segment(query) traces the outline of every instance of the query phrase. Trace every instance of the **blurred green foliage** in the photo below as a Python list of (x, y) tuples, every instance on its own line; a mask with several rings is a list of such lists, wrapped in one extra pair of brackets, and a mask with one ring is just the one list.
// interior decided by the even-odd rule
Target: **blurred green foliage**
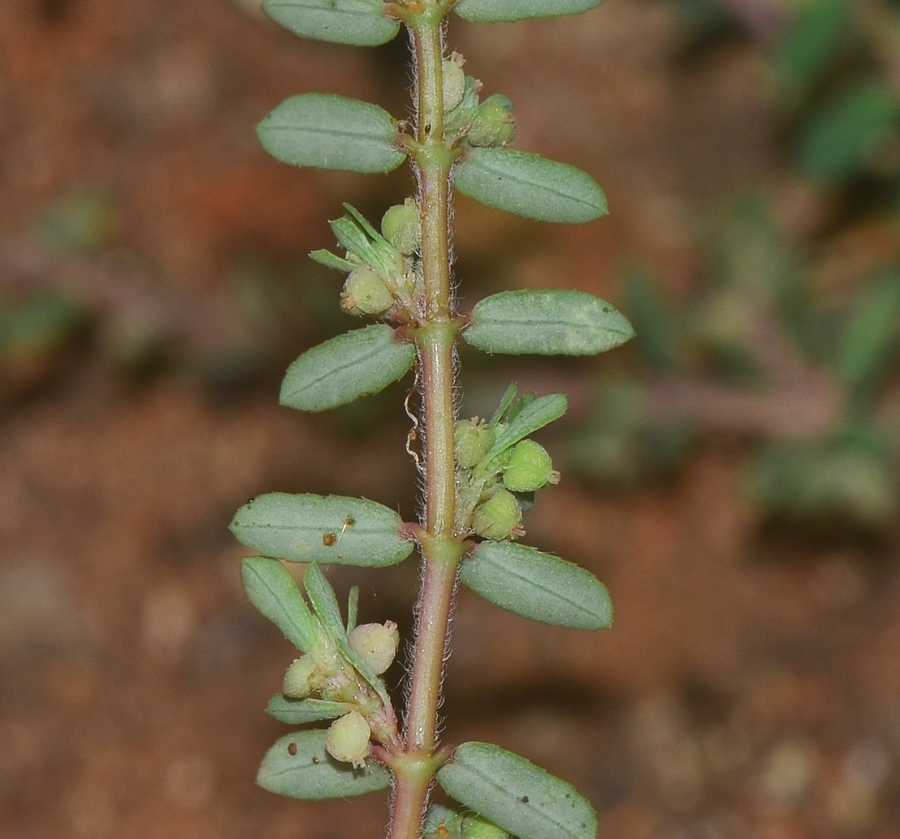
[[(597, 408), (573, 449), (573, 461), (591, 478), (617, 487), (676, 470), (704, 437), (723, 429), (755, 444), (746, 489), (760, 521), (802, 528), (885, 532), (900, 516), (900, 418), (884, 402), (896, 380), (900, 342), (900, 221), (893, 219), (894, 255), (859, 257), (870, 269), (844, 285), (823, 283), (814, 266), (831, 241), (865, 219), (900, 211), (900, 4), (886, 0), (827, 0), (737, 5), (720, 0), (671, 0), (688, 45), (726, 43), (738, 33), (769, 62), (772, 113), (780, 116), (784, 167), (772, 174), (769, 183), (738, 198), (698, 245), (703, 258), (703, 283), (687, 297), (670, 294), (650, 271), (632, 271), (625, 276), (626, 313), (635, 327), (639, 369), (599, 384)], [(796, 182), (806, 183), (824, 218), (815, 229), (788, 241), (776, 224), (775, 197)], [(792, 424), (770, 408), (805, 383), (809, 386), (810, 419)], [(774, 33), (750, 26), (774, 10), (778, 24)]]

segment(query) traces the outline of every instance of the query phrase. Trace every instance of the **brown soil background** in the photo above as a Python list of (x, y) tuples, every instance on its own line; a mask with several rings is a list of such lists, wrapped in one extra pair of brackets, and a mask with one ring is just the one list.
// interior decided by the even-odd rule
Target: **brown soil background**
[[(364, 495), (414, 515), (415, 474), (402, 449), (407, 429), (398, 387), (362, 410), (326, 418), (295, 415), (276, 406), (278, 374), (294, 354), (343, 327), (331, 310), (339, 281), (307, 267), (305, 252), (332, 244), (327, 225), (346, 199), (374, 217), (410, 188), (405, 173), (383, 178), (289, 170), (266, 158), (252, 135), (256, 120), (295, 91), (324, 90), (375, 100), (403, 113), (403, 42), (371, 52), (298, 41), (244, 4), (225, 0), (4, 0), (0, 5), (0, 243), (6, 275), (73, 289), (96, 313), (92, 330), (43, 367), (5, 374), (0, 433), (0, 832), (7, 839), (285, 839), (383, 835), (385, 796), (312, 805), (277, 798), (253, 786), (256, 764), (283, 729), (261, 712), (292, 655), (285, 641), (246, 604), (237, 575), (242, 551), (225, 529), (235, 509), (256, 493), (274, 490)], [(460, 593), (446, 685), (446, 740), (488, 739), (512, 749), (576, 783), (600, 811), (601, 836), (622, 839), (890, 839), (900, 836), (900, 592), (896, 534), (877, 544), (764, 539), (743, 504), (740, 484), (749, 449), (739, 438), (711, 440), (676, 479), (621, 494), (603, 493), (573, 479), (544, 494), (527, 521), (530, 542), (585, 565), (609, 585), (618, 612), (614, 630), (593, 636), (532, 625)], [(617, 267), (638, 254), (674, 289), (689, 287), (699, 272), (693, 227), (743, 185), (767, 179), (780, 165), (761, 52), (740, 38), (686, 63), (670, 5), (649, 0), (611, 0), (582, 19), (478, 28), (454, 22), (449, 41), (468, 58), (467, 70), (516, 101), (520, 146), (577, 164), (595, 174), (610, 196), (611, 218), (579, 228), (547, 228), (458, 201), (458, 271), (466, 301), (510, 285), (580, 287), (619, 302)], [(26, 231), (44, 206), (73, 187), (100, 185), (115, 197), (117, 234), (103, 253), (60, 263), (36, 250)], [(498, 391), (513, 377), (540, 391), (570, 390), (577, 422), (594, 368), (478, 362), (465, 355), (461, 381)], [(363, 619), (395, 619), (408, 630), (417, 574), (411, 563), (375, 574), (335, 568), (329, 576), (340, 593), (360, 583)], [(310, 292), (281, 291), (291, 310), (264, 300), (261, 323), (235, 302), (235, 272), (260, 257), (291, 269)], [(152, 323), (176, 349), (148, 374), (122, 363), (122, 325)], [(779, 193), (797, 227), (816, 206), (791, 187)]]

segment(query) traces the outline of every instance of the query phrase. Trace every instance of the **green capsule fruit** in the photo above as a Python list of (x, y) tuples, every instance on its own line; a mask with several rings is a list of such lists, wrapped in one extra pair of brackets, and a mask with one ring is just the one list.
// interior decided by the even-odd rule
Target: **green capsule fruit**
[(403, 204), (391, 206), (385, 213), (381, 221), (382, 234), (389, 243), (401, 253), (408, 256), (414, 253), (419, 247), (421, 240), (421, 226), (419, 208), (416, 200), (408, 197)]
[(554, 470), (550, 455), (541, 445), (530, 439), (525, 439), (516, 444), (511, 453), (503, 475), (503, 483), (511, 492), (533, 492), (549, 484), (559, 483), (560, 475)]
[(376, 675), (380, 675), (386, 672), (396, 656), (399, 645), (399, 633), (397, 624), (392, 621), (388, 621), (384, 624), (372, 623), (359, 625), (351, 632), (348, 638), (350, 646), (372, 671)]
[(282, 691), (285, 696), (296, 699), (305, 698), (318, 688), (321, 681), (321, 676), (316, 665), (310, 656), (301, 656), (290, 665), (285, 673)]
[(495, 434), (493, 430), (484, 420), (474, 418), (457, 421), (455, 425), (455, 452), (458, 465), (466, 469), (471, 469), (485, 456), (495, 441)]
[(382, 315), (394, 304), (393, 296), (382, 279), (372, 268), (366, 265), (360, 265), (348, 274), (341, 297), (341, 307), (345, 312), (355, 315)]
[(443, 98), (444, 113), (451, 111), (462, 101), (466, 87), (466, 78), (462, 67), (465, 60), (457, 53), (453, 53), (450, 58), (443, 59), (442, 66)]
[(368, 722), (364, 716), (357, 711), (352, 711), (334, 722), (327, 731), (325, 746), (330, 755), (339, 761), (350, 763), (356, 768), (361, 768), (365, 766), (365, 759), (369, 756), (371, 734)]
[(524, 532), (521, 526), (522, 513), (519, 503), (515, 496), (508, 490), (500, 490), (485, 501), (476, 509), (473, 519), (473, 528), (476, 534), (486, 539), (497, 540), (517, 538)]
[(464, 817), (461, 831), (463, 839), (509, 839), (510, 835), (508, 832), (481, 816), (476, 814), (470, 814)]
[(471, 146), (482, 147), (491, 147), (504, 146), (515, 138), (516, 130), (512, 112), (513, 104), (507, 97), (501, 94), (493, 94), (484, 101), (477, 109), (474, 117), (467, 133), (467, 141)]

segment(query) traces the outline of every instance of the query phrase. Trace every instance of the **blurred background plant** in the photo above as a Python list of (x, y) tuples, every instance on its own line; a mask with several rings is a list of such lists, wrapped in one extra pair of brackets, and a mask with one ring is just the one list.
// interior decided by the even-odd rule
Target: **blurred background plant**
[[(702, 440), (727, 432), (753, 445), (746, 491), (760, 522), (816, 531), (887, 532), (900, 516), (900, 417), (897, 406), (897, 363), (900, 351), (900, 13), (897, 3), (815, 0), (792, 7), (773, 4), (677, 0), (686, 34), (685, 60), (729, 37), (759, 38), (767, 59), (771, 97), (783, 139), (781, 160), (766, 185), (746, 189), (709, 220), (697, 242), (702, 254), (696, 285), (681, 295), (670, 293), (650, 269), (633, 268), (624, 272), (625, 309), (637, 327), (636, 366), (599, 384), (596, 410), (572, 450), (572, 464), (602, 484), (624, 486), (678, 469)], [(779, 219), (789, 201), (804, 203), (805, 222), (789, 230)], [(762, 19), (774, 21), (771, 32), (759, 25)]]

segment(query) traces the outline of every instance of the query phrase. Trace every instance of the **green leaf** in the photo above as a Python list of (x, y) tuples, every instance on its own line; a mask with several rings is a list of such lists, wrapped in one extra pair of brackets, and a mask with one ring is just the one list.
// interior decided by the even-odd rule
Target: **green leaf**
[(900, 349), (900, 275), (891, 275), (865, 289), (853, 304), (848, 321), (841, 337), (838, 361), (838, 371), (844, 386), (859, 396), (867, 395), (879, 382), (897, 356)]
[(280, 401), (282, 405), (300, 410), (316, 412), (340, 406), (380, 391), (406, 374), (415, 363), (416, 351), (413, 344), (396, 340), (394, 331), (389, 325), (377, 324), (342, 334), (308, 350), (289, 367), (281, 387)]
[(263, 9), (273, 21), (300, 36), (319, 40), (358, 46), (376, 46), (390, 41), (397, 35), (400, 25), (398, 20), (386, 17), (384, 0), (264, 0)]
[(358, 654), (350, 646), (340, 612), (338, 601), (330, 584), (318, 565), (311, 563), (304, 577), (304, 585), (314, 612), (319, 619), (325, 631), (340, 651), (342, 655), (375, 690), (386, 705), (390, 702), (383, 681), (376, 676)]
[(309, 254), (310, 258), (326, 267), (343, 272), (351, 272), (356, 266), (356, 264), (338, 256), (325, 249), (318, 249)]
[(514, 418), (506, 429), (498, 437), (494, 444), (483, 459), (482, 463), (488, 463), (521, 440), (564, 415), (568, 405), (565, 395), (561, 394), (551, 394), (535, 399), (524, 407)]
[(526, 19), (579, 14), (600, 5), (603, 0), (462, 0), (453, 7), (455, 12), (468, 21), (485, 23), (500, 22), (509, 22)]
[(462, 561), (459, 578), (466, 586), (497, 606), (527, 618), (553, 625), (593, 630), (610, 627), (612, 620), (612, 605), (606, 587), (587, 570), (550, 554), (543, 553), (533, 548), (508, 541), (486, 541), (478, 545), (473, 553)]
[(271, 493), (260, 496), (240, 508), (229, 527), (235, 537), (246, 546), (267, 555), (290, 561), (380, 567), (396, 564), (406, 558), (413, 550), (413, 543), (401, 535), (402, 520), (396, 512), (378, 503), (364, 499), (306, 494)]
[(448, 795), (521, 839), (596, 839), (597, 818), (589, 802), (570, 784), (551, 775), (524, 758), (492, 744), (469, 742), (459, 745), (451, 762), (445, 763), (437, 773), (437, 781)]
[(391, 774), (385, 767), (372, 761), (363, 769), (353, 769), (350, 764), (336, 761), (325, 750), (326, 731), (317, 729), (293, 732), (279, 739), (266, 753), (257, 776), (257, 783), (266, 790), (285, 796), (307, 800), (319, 800), (357, 796), (385, 789), (390, 786)]
[(892, 89), (879, 81), (862, 81), (842, 88), (813, 115), (804, 127), (797, 144), (795, 155), (797, 166), (809, 177), (829, 185), (839, 185), (875, 167), (880, 145), (894, 134), (900, 124), (900, 102)]
[(457, 191), (474, 199), (487, 206), (536, 220), (563, 223), (579, 223), (593, 220), (607, 214), (607, 201), (603, 191), (590, 175), (570, 165), (546, 159), (536, 154), (504, 148), (476, 148), (469, 151), (464, 159), (453, 170), (453, 182)]
[(359, 586), (352, 586), (348, 595), (348, 604), (346, 630), (348, 635), (357, 626), (359, 591)]
[(290, 725), (300, 725), (317, 721), (337, 718), (356, 708), (351, 704), (310, 698), (296, 699), (289, 698), (279, 693), (270, 698), (266, 712), (280, 722)]
[(242, 561), (242, 581), (249, 599), (258, 610), (278, 627), (289, 641), (300, 650), (307, 652), (315, 646), (318, 638), (318, 627), (291, 575), (279, 560), (263, 557), (253, 557)]
[(610, 350), (633, 337), (634, 332), (628, 320), (610, 304), (589, 293), (575, 290), (518, 290), (499, 293), (483, 299), (474, 307), (469, 326), (461, 333), (468, 344), (485, 351), (512, 354), (571, 355), (592, 355)]
[(518, 391), (517, 383), (511, 383), (507, 388), (497, 408), (490, 421), (490, 426), (495, 426), (503, 417), (510, 408), (514, 401)]
[(363, 173), (378, 173), (391, 171), (403, 162), (407, 154), (396, 146), (397, 128), (395, 121), (388, 112), (373, 104), (330, 94), (309, 93), (290, 97), (260, 121), (257, 127), (258, 140), (272, 156), (284, 163), (297, 166)]

